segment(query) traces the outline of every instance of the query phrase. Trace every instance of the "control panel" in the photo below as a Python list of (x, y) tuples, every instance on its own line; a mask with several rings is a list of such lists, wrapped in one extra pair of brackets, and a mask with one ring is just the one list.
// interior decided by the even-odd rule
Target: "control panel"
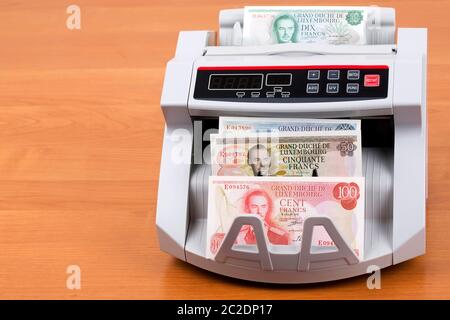
[(389, 66), (384, 65), (320, 65), (316, 66), (278, 66), (198, 67), (194, 92), (194, 99), (245, 102), (313, 102), (379, 99), (386, 98), (388, 93)]

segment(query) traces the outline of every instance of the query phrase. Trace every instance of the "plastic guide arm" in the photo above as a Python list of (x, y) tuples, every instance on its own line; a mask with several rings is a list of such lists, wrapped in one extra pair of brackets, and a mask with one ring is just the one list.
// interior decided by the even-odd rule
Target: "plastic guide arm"
[[(235, 218), (215, 258), (217, 262), (225, 263), (228, 258), (232, 258), (258, 262), (263, 270), (270, 271), (274, 271), (274, 265), (272, 259), (276, 259), (278, 254), (269, 251), (268, 239), (264, 230), (263, 222), (260, 217), (256, 215), (246, 214)], [(298, 255), (298, 266), (297, 271), (304, 272), (309, 271), (311, 263), (344, 259), (350, 265), (359, 263), (359, 260), (342, 237), (332, 221), (329, 217), (310, 217), (305, 220), (303, 230), (303, 237), (300, 251), (294, 253)], [(318, 253), (311, 252), (311, 248), (313, 232), (315, 226), (323, 226), (336, 246), (337, 250)], [(257, 250), (255, 253), (254, 246), (249, 246), (248, 250), (238, 250), (233, 248), (234, 243), (241, 229), (244, 225), (252, 225), (256, 238), (256, 244)]]

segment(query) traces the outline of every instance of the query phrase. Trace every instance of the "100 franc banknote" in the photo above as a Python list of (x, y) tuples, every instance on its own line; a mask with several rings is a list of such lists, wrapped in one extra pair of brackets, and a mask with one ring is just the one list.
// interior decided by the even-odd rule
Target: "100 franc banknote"
[[(364, 177), (358, 177), (297, 178), (291, 177), (278, 178), (274, 177), (224, 177), (210, 176), (209, 182), (207, 232), (207, 258), (214, 259), (226, 234), (237, 216), (251, 214), (259, 216), (264, 224), (264, 230), (270, 243), (274, 245), (282, 245), (301, 244), (303, 232), (303, 222), (309, 217), (329, 217), (342, 237), (359, 258), (363, 258), (364, 236)], [(312, 238), (312, 247), (334, 247), (334, 242), (323, 227), (315, 227)], [(242, 245), (252, 245), (256, 243), (256, 237), (252, 226), (243, 226), (238, 234), (235, 244)]]
[[(313, 43), (337, 45), (342, 44), (356, 45), (367, 44), (368, 15), (381, 15), (381, 9), (376, 7), (302, 6), (293, 6), (289, 7), (279, 6), (251, 6), (244, 8), (243, 45), (264, 45), (294, 43)], [(379, 24), (383, 25), (382, 16), (376, 19), (381, 20)]]
[(329, 131), (360, 131), (361, 125), (361, 121), (356, 119), (316, 119), (294, 118), (271, 118), (249, 117), (219, 117), (219, 133), (262, 132), (276, 132), (280, 133), (287, 132), (296, 132), (301, 133), (306, 132)]
[(291, 132), (280, 135), (273, 133), (215, 134), (210, 135), (211, 147), (211, 155), (212, 175), (221, 176), (330, 176), (345, 176), (349, 177), (362, 176), (361, 136), (359, 131), (350, 132), (346, 131), (336, 131), (332, 132), (304, 132), (300, 135)]

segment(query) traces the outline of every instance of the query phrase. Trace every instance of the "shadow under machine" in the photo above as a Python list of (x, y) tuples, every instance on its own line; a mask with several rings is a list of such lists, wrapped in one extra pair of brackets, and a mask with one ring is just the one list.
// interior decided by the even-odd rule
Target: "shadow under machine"
[[(207, 31), (180, 31), (175, 56), (167, 65), (161, 103), (166, 123), (161, 162), (156, 224), (161, 249), (180, 259), (204, 269), (232, 277), (260, 282), (283, 283), (308, 283), (334, 280), (365, 274), (371, 264), (381, 268), (397, 264), (425, 253), (425, 215), (427, 191), (427, 141), (426, 86), (427, 30), (423, 28), (392, 28), (392, 40), (397, 30), (396, 42), (373, 45), (297, 45), (241, 46), (232, 44), (237, 33), (236, 26), (243, 23), (242, 9), (222, 11), (220, 15), (220, 39), (216, 39), (216, 33)], [(221, 253), (221, 259), (212, 260), (206, 259), (206, 236), (208, 197), (208, 179), (212, 169), (203, 160), (202, 151), (208, 146), (204, 138), (211, 129), (217, 128), (219, 116), (285, 117), (361, 119), (363, 155), (363, 175), (365, 179), (365, 255), (362, 261), (349, 256), (336, 255), (334, 251), (308, 252), (306, 259), (298, 249), (280, 251), (267, 244), (254, 252), (239, 251), (238, 247)], [(210, 79), (217, 76), (244, 77), (249, 84), (255, 79), (256, 85), (246, 89), (210, 90)], [(338, 84), (338, 88), (328, 86), (328, 72), (339, 76), (333, 82)], [(173, 157), (184, 154), (184, 161)]]

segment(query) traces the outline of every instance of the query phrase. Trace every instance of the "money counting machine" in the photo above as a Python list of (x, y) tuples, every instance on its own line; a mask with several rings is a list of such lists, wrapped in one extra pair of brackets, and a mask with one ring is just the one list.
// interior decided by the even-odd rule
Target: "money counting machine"
[[(159, 185), (156, 222), (160, 246), (162, 250), (182, 260), (207, 270), (232, 277), (254, 281), (276, 283), (309, 283), (335, 280), (368, 273), (373, 267), (382, 268), (397, 264), (425, 253), (425, 210), (427, 187), (427, 131), (426, 96), (427, 30), (418, 28), (398, 28), (396, 40), (383, 40), (381, 44), (356, 46), (299, 45), (294, 44), (247, 47), (233, 44), (232, 38), (238, 24), (242, 24), (242, 15), (240, 10), (223, 10), (221, 14), (221, 38), (216, 40), (216, 33), (207, 31), (184, 31), (179, 34), (175, 57), (167, 64), (161, 102), (166, 124), (164, 134)], [(228, 116), (330, 118), (346, 118), (361, 119), (363, 155), (363, 174), (365, 178), (365, 256), (360, 260), (347, 251), (315, 251), (305, 246), (280, 249), (262, 242), (252, 251), (232, 247), (220, 249), (215, 260), (205, 259), (208, 198), (208, 180), (211, 170), (207, 162), (208, 133), (217, 128), (218, 116)], [(233, 87), (237, 81), (246, 86)]]

